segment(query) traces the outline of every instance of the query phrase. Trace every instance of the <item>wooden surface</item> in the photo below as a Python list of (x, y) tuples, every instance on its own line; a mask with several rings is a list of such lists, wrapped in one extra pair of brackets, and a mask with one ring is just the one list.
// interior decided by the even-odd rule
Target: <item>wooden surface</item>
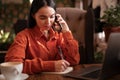
[[(64, 75), (54, 74), (36, 74), (32, 75), (29, 75), (29, 78), (25, 80), (77, 80), (77, 79), (66, 77), (62, 76)], [(75, 68), (73, 69), (78, 70), (82, 68), (87, 67), (94, 65), (98, 65), (101, 66), (101, 64), (89, 64), (85, 65), (79, 65), (73, 67)]]
[[(68, 77), (65, 77), (61, 74), (32, 74), (34, 75), (29, 75), (29, 77), (25, 80), (81, 80), (79, 79), (72, 78)], [(80, 65), (74, 66), (74, 70), (79, 70), (85, 67), (89, 67), (94, 65), (103, 66), (100, 64), (87, 64), (83, 65)], [(115, 76), (108, 80), (120, 80), (120, 75), (117, 75)]]

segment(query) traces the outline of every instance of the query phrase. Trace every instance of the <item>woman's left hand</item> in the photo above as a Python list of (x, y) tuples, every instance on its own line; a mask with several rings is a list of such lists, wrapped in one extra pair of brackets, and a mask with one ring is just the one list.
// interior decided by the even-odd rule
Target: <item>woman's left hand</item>
[(58, 21), (61, 26), (62, 30), (60, 31), (65, 32), (70, 31), (70, 30), (67, 24), (60, 14), (56, 14), (57, 18), (57, 23)]

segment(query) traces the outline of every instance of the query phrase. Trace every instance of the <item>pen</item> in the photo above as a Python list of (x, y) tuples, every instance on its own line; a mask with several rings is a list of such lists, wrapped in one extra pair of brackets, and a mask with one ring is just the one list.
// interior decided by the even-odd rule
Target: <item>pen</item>
[(62, 60), (64, 60), (63, 54), (62, 50), (60, 46), (58, 46), (59, 53)]

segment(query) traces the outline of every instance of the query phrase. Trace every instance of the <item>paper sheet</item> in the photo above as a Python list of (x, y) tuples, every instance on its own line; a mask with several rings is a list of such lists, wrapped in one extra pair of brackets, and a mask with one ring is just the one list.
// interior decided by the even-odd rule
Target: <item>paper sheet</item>
[(61, 72), (41, 72), (44, 74), (65, 74), (70, 72), (73, 71), (73, 67), (68, 67), (65, 71)]

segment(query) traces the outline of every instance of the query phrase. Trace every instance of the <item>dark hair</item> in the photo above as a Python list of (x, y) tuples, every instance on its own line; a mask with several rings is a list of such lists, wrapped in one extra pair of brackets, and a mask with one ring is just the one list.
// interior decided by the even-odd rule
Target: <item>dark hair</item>
[(28, 19), (28, 27), (31, 28), (35, 26), (36, 24), (36, 22), (32, 15), (33, 15), (41, 8), (47, 5), (48, 6), (49, 6), (55, 9), (55, 4), (54, 0), (33, 0), (33, 2), (32, 2), (30, 11)]

